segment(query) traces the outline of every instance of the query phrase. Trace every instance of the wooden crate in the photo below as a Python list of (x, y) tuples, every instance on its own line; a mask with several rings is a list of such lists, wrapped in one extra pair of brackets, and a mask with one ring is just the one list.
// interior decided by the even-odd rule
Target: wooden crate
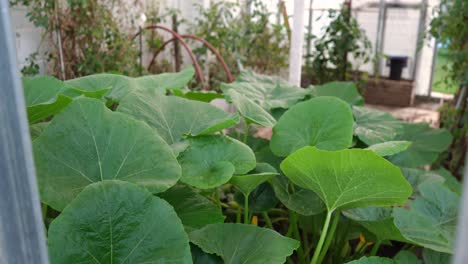
[(369, 78), (368, 82), (363, 85), (364, 89), (364, 94), (363, 94), (366, 103), (373, 104), (392, 106), (404, 107), (412, 105), (413, 101), (413, 81), (403, 80), (398, 80), (398, 81), (381, 78), (377, 79)]

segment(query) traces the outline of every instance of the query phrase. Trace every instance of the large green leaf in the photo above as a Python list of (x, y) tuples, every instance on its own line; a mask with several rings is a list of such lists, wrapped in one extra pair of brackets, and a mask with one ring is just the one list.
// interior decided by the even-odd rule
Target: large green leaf
[(409, 251), (403, 250), (399, 252), (398, 253), (394, 258), (395, 262), (396, 260), (398, 264), (421, 264), (421, 262), (414, 253), (413, 253)]
[(343, 211), (343, 214), (347, 217), (360, 224), (376, 236), (378, 241), (390, 240), (394, 240), (398, 241), (407, 242), (407, 241), (401, 234), (393, 222), (393, 214), (392, 216), (393, 209), (390, 207), (365, 207), (363, 208), (359, 208)]
[(209, 136), (201, 136), (188, 139), (190, 143), (186, 150), (179, 154), (178, 159), (182, 168), (182, 174), (181, 181), (187, 184), (203, 189), (214, 188), (229, 181), (234, 174), (245, 174), (256, 167), (256, 163), (254, 153), (248, 146), (239, 141), (227, 136), (213, 135)]
[(246, 97), (242, 95), (238, 92), (232, 89), (227, 91), (227, 94), (235, 107), (240, 113), (247, 121), (247, 122), (256, 124), (260, 125), (264, 127), (272, 127), (276, 124), (276, 120), (268, 112), (253, 101)]
[(325, 206), (321, 199), (313, 191), (306, 189), (300, 187), (294, 184), (286, 177), (281, 175), (281, 176), (273, 178), (271, 182), (274, 190), (277, 197), (287, 208), (300, 214), (306, 216), (319, 214), (325, 210)]
[(174, 185), (180, 179), (181, 169), (170, 147), (150, 127), (123, 114), (113, 112), (107, 109), (102, 102), (95, 99), (82, 98), (76, 100), (60, 113), (33, 143), (40, 192), (42, 201), (60, 211), (85, 187), (91, 183), (108, 179), (118, 179), (132, 182), (145, 187), (152, 192), (162, 192)]
[(273, 129), (273, 134), (270, 145), (273, 153), (279, 156), (286, 156), (303, 147), (308, 146), (315, 146), (318, 148), (328, 150), (337, 150), (350, 147), (352, 143), (353, 125), (354, 122), (351, 110), (348, 104), (341, 100), (333, 97), (318, 97), (297, 104), (283, 114)]
[(451, 263), (451, 255), (446, 253), (443, 253), (424, 248), (422, 253), (424, 261), (425, 264), (444, 264)]
[(62, 264), (77, 263), (191, 263), (189, 241), (181, 222), (174, 210), (167, 202), (130, 183), (115, 180), (91, 184), (78, 195), (50, 225), (48, 233), (49, 254), (52, 263)]
[(27, 108), (28, 119), (30, 124), (35, 123), (43, 119), (58, 113), (70, 103), (73, 102), (71, 98), (62, 94), (68, 87), (61, 81), (51, 76), (37, 76), (39, 77), (23, 78), (23, 82), (25, 101)]
[(157, 75), (151, 75), (134, 78), (126, 76), (106, 73), (96, 74), (65, 81), (71, 87), (90, 92), (107, 88), (112, 88), (107, 94), (106, 97), (114, 101), (118, 102), (129, 93), (141, 89), (146, 89), (155, 91), (156, 93), (165, 94), (167, 89), (180, 89), (186, 86), (189, 81), (193, 78), (194, 73), (194, 69), (191, 67), (177, 73), (165, 73)]
[(353, 109), (353, 113), (356, 120), (355, 130), (354, 132), (358, 137), (362, 141), (368, 145), (372, 145), (385, 142), (394, 140), (398, 134), (402, 132), (403, 128), (401, 122), (391, 115), (391, 114), (381, 111), (364, 107), (358, 107), (354, 106)]
[(394, 222), (397, 227), (405, 238), (421, 246), (437, 251), (448, 253), (452, 253), (453, 249), (459, 204), (460, 197), (441, 183), (433, 182), (430, 182), (419, 185), (419, 189), (421, 196), (412, 201), (409, 205), (409, 209), (399, 208), (394, 208)]
[(438, 175), (439, 175), (446, 179), (445, 180), (444, 184), (450, 189), (454, 192), (460, 195), (461, 195), (463, 187), (459, 180), (453, 176), (449, 171), (443, 168), (439, 168), (438, 170), (434, 171), (432, 171)]
[(445, 180), (443, 177), (432, 171), (427, 171), (419, 169), (409, 168), (401, 168), (402, 173), (403, 175), (412, 186), (413, 188), (413, 195), (418, 195), (419, 193), (419, 186), (427, 182), (444, 182)]
[(36, 139), (44, 130), (50, 123), (51, 122), (41, 122), (39, 123), (33, 124), (29, 126), (30, 135), (32, 140)]
[(411, 141), (412, 145), (405, 151), (389, 157), (390, 161), (397, 165), (404, 167), (418, 167), (432, 164), (437, 158), (439, 154), (446, 150), (452, 141), (452, 137), (448, 131), (444, 129), (436, 129), (430, 128), (428, 124), (424, 123), (415, 123), (417, 124), (403, 123), (403, 133), (399, 135), (394, 139), (399, 140), (404, 140)]
[(24, 77), (22, 80), (24, 91), (25, 102), (26, 106), (30, 106), (49, 103), (55, 100), (58, 95), (64, 91), (67, 87), (63, 82), (51, 76), (38, 76), (34, 77)]
[(209, 134), (219, 131), (239, 123), (239, 118), (237, 114), (231, 114), (223, 111), (214, 106), (204, 102), (194, 101), (174, 96), (165, 96), (148, 90), (135, 92), (123, 99), (118, 108), (118, 111), (128, 114), (140, 120), (144, 121), (152, 127), (156, 129), (166, 142), (171, 145), (181, 140), (187, 135), (194, 136)]
[(191, 252), (193, 264), (223, 264), (223, 260), (219, 257), (213, 254), (209, 254), (204, 252), (197, 246), (192, 243), (190, 243), (191, 248)]
[(348, 264), (399, 264), (397, 261), (387, 258), (373, 256), (371, 257), (363, 257), (357, 260), (355, 260), (345, 263)]
[(388, 156), (396, 154), (406, 150), (411, 144), (411, 142), (407, 141), (387, 141), (389, 142), (380, 143), (373, 145), (369, 146), (367, 149), (374, 151), (376, 153), (381, 156)]
[(203, 227), (209, 224), (220, 223), (224, 222), (224, 217), (218, 207), (209, 200), (189, 187), (181, 185), (176, 185), (165, 192), (157, 195), (171, 204), (184, 225), (185, 229), (188, 233), (192, 231)]
[(412, 188), (402, 175), (399, 168), (371, 151), (359, 149), (350, 149), (338, 151), (330, 151), (320, 150), (314, 147), (304, 147), (286, 158), (281, 164), (281, 169), (292, 182), (301, 187), (314, 191), (324, 202), (329, 212), (339, 208), (351, 208), (371, 206), (384, 206), (404, 203), (411, 194)]
[[(254, 212), (264, 212), (269, 210), (273, 208), (278, 204), (278, 200), (275, 196), (275, 194), (271, 186), (268, 182), (264, 182), (258, 186), (249, 194), (248, 199), (249, 211)], [(236, 192), (234, 195), (234, 199), (238, 204), (243, 209), (245, 200), (245, 195), (240, 192)]]
[(220, 86), (224, 93), (228, 93), (229, 90), (234, 90), (253, 101), (265, 110), (270, 110), (276, 108), (289, 108), (307, 95), (308, 91), (299, 87), (293, 86), (289, 84), (284, 80), (280, 79), (281, 78), (257, 74), (251, 71), (242, 71), (239, 76), (236, 82), (228, 84), (224, 83)]
[(285, 237), (270, 229), (262, 228), (253, 225), (235, 224), (214, 224), (206, 226), (202, 229), (190, 233), (190, 240), (204, 251), (208, 253), (216, 254), (222, 258), (226, 264), (261, 264), (265, 263), (274, 264), (280, 264), (285, 263), (286, 257), (292, 254), (294, 250), (299, 247), (299, 242), (295, 240)]
[(224, 94), (216, 92), (217, 91), (193, 91), (189, 89), (179, 89), (175, 90), (170, 90), (173, 95), (181, 97), (192, 100), (206, 102), (210, 102), (215, 99), (224, 98)]
[(241, 175), (233, 176), (230, 181), (233, 185), (237, 187), (243, 194), (247, 196), (259, 185), (275, 176), (279, 175), (275, 168), (266, 163), (258, 163), (255, 169), (246, 175)]
[(331, 82), (321, 85), (313, 86), (309, 89), (314, 97), (325, 96), (332, 96), (337, 97), (347, 102), (352, 105), (364, 105), (364, 100), (358, 91), (356, 85), (352, 82), (344, 82), (334, 81), (336, 82)]

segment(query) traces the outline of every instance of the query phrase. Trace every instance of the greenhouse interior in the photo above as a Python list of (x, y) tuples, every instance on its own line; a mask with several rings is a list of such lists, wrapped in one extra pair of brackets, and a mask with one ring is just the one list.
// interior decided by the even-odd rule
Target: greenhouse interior
[(158, 263), (185, 264), (468, 264), (468, 195), (467, 170), (468, 0), (0, 0), (0, 264)]

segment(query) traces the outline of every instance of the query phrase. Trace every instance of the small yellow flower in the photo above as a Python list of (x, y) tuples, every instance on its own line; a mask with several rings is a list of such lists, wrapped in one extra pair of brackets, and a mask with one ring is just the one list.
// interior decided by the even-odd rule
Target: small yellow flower
[(252, 218), (252, 223), (251, 221), (252, 224), (257, 226), (258, 224), (258, 217), (254, 215)]

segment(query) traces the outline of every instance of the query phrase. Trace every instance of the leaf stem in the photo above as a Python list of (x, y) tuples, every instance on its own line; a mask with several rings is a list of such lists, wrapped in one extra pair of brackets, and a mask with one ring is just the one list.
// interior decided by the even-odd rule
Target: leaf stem
[(248, 195), (244, 195), (244, 224), (249, 224), (249, 218), (248, 205), (249, 207)]
[(218, 207), (218, 208), (221, 212), (222, 214), (222, 207), (220, 199), (219, 192), (218, 188), (214, 188), (214, 198)]
[(243, 143), (246, 144), (247, 144), (247, 143), (249, 132), (250, 123), (248, 122), (246, 122), (248, 121), (244, 119), (245, 121), (244, 135), (243, 139)]
[(334, 215), (332, 223), (324, 244), (324, 245), (319, 257), (319, 261), (317, 262), (321, 263), (325, 257), (332, 240), (334, 238), (334, 234), (338, 224), (340, 216), (340, 212), (338, 209)]
[(318, 263), (318, 259), (323, 245), (324, 243), (325, 238), (327, 234), (330, 221), (332, 215), (332, 211), (328, 211), (326, 217), (325, 222), (323, 226), (319, 241), (316, 248), (315, 249), (313, 257), (310, 263), (312, 264), (316, 264)]
[(382, 241), (380, 240), (378, 240), (374, 245), (371, 250), (370, 255), (371, 256), (375, 256), (377, 252), (380, 247)]
[(263, 217), (267, 226), (272, 229), (274, 229), (273, 225), (270, 218), (268, 214), (268, 212), (264, 211), (266, 212), (262, 212)]
[[(291, 220), (290, 225), (292, 225), (292, 231), (293, 235), (296, 240), (301, 241), (301, 236), (299, 232), (298, 226), (297, 215), (295, 212), (291, 211), (290, 210), (290, 214)], [(303, 247), (301, 244), (297, 250), (299, 261), (301, 263), (305, 263), (305, 259), (304, 254)]]

